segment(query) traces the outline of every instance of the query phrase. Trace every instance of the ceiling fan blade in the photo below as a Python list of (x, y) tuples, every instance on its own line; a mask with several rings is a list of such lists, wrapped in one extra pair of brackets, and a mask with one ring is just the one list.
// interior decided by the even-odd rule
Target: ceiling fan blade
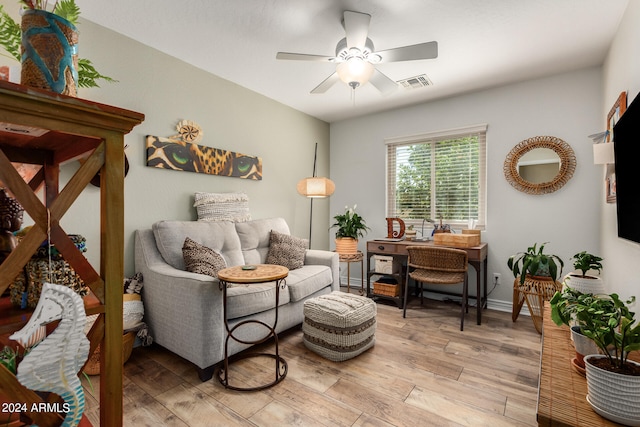
[(398, 88), (398, 84), (380, 71), (375, 69), (373, 74), (369, 81), (372, 85), (378, 89), (383, 95), (387, 95), (393, 92)]
[(368, 33), (371, 16), (368, 14), (350, 11), (345, 11), (344, 14), (343, 24), (345, 29), (347, 43), (347, 47), (350, 48), (354, 47), (362, 49), (365, 45)]
[(438, 45), (436, 41), (429, 42), (380, 51), (374, 52), (381, 57), (381, 62), (391, 62), (415, 60), (438, 58)]
[(284, 60), (295, 60), (312, 61), (327, 62), (331, 62), (336, 58), (327, 56), (306, 54), (295, 53), (283, 52), (278, 52), (275, 59)]
[(338, 74), (334, 72), (334, 73), (327, 78), (311, 91), (310, 93), (315, 94), (319, 94), (324, 93), (336, 83), (340, 80)]

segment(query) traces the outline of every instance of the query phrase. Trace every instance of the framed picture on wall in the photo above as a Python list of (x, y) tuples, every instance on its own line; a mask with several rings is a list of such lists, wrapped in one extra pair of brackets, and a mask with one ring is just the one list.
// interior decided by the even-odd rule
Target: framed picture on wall
[[(627, 106), (626, 92), (621, 92), (619, 96), (607, 115), (607, 122), (606, 143), (613, 143), (613, 128), (622, 115), (625, 111)], [(606, 186), (606, 203), (616, 203), (616, 192), (615, 169), (612, 165), (607, 167)]]

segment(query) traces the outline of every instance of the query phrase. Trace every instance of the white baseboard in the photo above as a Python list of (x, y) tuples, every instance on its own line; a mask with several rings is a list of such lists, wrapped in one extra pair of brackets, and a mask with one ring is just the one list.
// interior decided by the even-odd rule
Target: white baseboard
[[(512, 301), (497, 300), (488, 298), (487, 303), (487, 308), (490, 309), (503, 312), (512, 312), (512, 308), (513, 306)], [(424, 296), (430, 299), (443, 301), (447, 299), (459, 299), (459, 297), (446, 295), (427, 291), (425, 291)], [(349, 280), (350, 288), (353, 289), (360, 289), (361, 283), (360, 278)], [(520, 315), (529, 316), (531, 315), (525, 303), (522, 309)], [(475, 296), (470, 296), (470, 303), (475, 305), (476, 300)], [(342, 287), (346, 288), (346, 281), (340, 281), (345, 284)], [(364, 286), (366, 291), (366, 282)]]

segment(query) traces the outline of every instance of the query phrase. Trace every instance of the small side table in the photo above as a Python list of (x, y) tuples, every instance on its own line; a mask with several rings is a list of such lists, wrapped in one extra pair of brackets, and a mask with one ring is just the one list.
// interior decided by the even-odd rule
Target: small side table
[(513, 293), (512, 322), (516, 322), (524, 302), (526, 302), (530, 312), (536, 331), (542, 335), (543, 316), (544, 308), (544, 301), (548, 301), (552, 298), (556, 291), (560, 291), (563, 284), (548, 277), (531, 276), (527, 275), (523, 284), (520, 284), (520, 275), (514, 280)]
[(364, 272), (363, 261), (364, 257), (362, 252), (358, 251), (357, 253), (353, 254), (339, 254), (339, 262), (347, 262), (347, 289), (350, 294), (350, 263), (360, 263), (361, 271), (361, 286), (360, 295), (364, 295)]
[[(285, 279), (288, 275), (289, 270), (284, 266), (260, 264), (251, 266), (237, 266), (224, 269), (218, 272), (218, 277), (223, 296), (223, 314), (227, 337), (224, 350), (224, 366), (218, 371), (218, 380), (225, 388), (240, 391), (256, 391), (268, 388), (282, 381), (286, 376), (288, 369), (287, 363), (279, 354), (278, 337), (275, 331), (278, 319), (279, 298), (280, 290), (286, 287)], [(273, 325), (257, 320), (245, 320), (230, 328), (227, 317), (227, 284), (232, 283), (248, 285), (276, 281), (275, 304), (275, 317)], [(275, 376), (274, 381), (260, 386), (247, 388), (233, 386), (229, 384), (229, 368), (230, 362), (228, 354), (228, 345), (229, 339), (245, 344), (261, 344), (272, 337), (274, 338), (275, 346), (275, 353), (250, 353), (238, 355), (234, 361), (255, 357), (269, 357), (275, 359)], [(261, 325), (267, 328), (268, 332), (263, 338), (252, 341), (242, 340), (234, 336), (234, 332), (239, 328), (252, 323)]]

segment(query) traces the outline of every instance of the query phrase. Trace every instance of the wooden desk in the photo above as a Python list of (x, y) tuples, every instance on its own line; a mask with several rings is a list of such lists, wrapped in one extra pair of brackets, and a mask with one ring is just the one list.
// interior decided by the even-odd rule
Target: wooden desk
[[(487, 263), (488, 247), (487, 243), (482, 243), (478, 246), (470, 247), (460, 247), (445, 245), (436, 245), (433, 241), (421, 242), (404, 240), (399, 242), (388, 241), (384, 240), (373, 240), (367, 242), (367, 296), (372, 297), (370, 276), (381, 273), (371, 272), (370, 265), (371, 256), (376, 255), (385, 255), (392, 256), (403, 264), (403, 270), (406, 266), (408, 255), (407, 246), (438, 246), (447, 247), (465, 250), (468, 255), (468, 263), (473, 266), (476, 272), (477, 295), (477, 324), (481, 325), (481, 313), (487, 302)], [(399, 297), (386, 297), (394, 300), (402, 309), (403, 293), (402, 291)], [(398, 276), (400, 280), (398, 280), (402, 290), (405, 278), (402, 270)]]
[[(574, 370), (571, 366), (571, 360), (575, 355), (575, 350), (571, 342), (570, 333), (568, 326), (559, 327), (551, 320), (549, 302), (545, 306), (543, 322), (543, 337), (537, 411), (538, 426), (577, 426), (582, 427), (619, 426), (619, 424), (607, 420), (594, 412), (590, 405), (586, 400), (587, 390), (586, 378)], [(629, 359), (640, 360), (640, 353), (636, 351), (631, 354)]]

